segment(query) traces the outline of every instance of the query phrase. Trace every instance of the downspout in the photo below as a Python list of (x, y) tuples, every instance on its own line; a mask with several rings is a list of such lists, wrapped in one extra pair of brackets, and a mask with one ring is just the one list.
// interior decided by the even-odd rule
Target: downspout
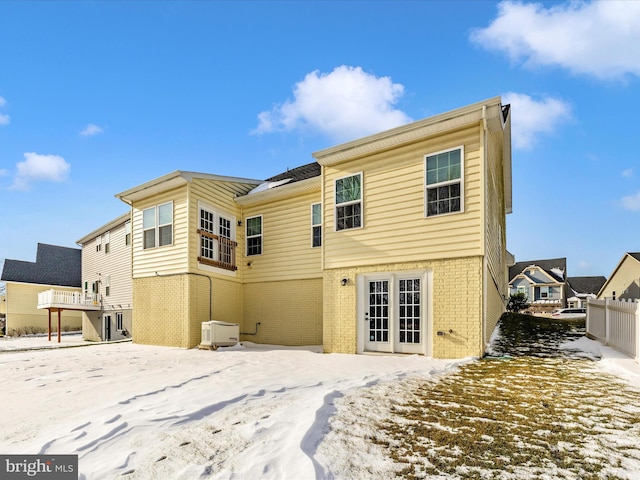
[(488, 186), (487, 185), (487, 128), (486, 105), (482, 106), (482, 121), (483, 127), (482, 138), (483, 160), (483, 167), (484, 197), (483, 226), (484, 224), (482, 243), (483, 241), (482, 269), (481, 276), (483, 284), (482, 291), (482, 324), (481, 331), (482, 333), (481, 346), (482, 355), (486, 349), (487, 343), (487, 296), (488, 292), (487, 285), (487, 275), (488, 269), (486, 251), (486, 231), (487, 209), (487, 203), (486, 198)]

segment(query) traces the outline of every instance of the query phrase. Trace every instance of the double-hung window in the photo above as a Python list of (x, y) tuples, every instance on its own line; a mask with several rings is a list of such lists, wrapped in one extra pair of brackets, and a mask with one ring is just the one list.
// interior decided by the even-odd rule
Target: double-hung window
[(425, 193), (426, 201), (426, 217), (459, 212), (463, 211), (463, 194), (464, 190), (463, 177), (464, 166), (463, 161), (464, 156), (463, 147), (457, 148), (425, 156), (426, 169), (425, 167), (426, 177)]
[(173, 241), (173, 202), (169, 202), (143, 210), (143, 249), (153, 248), (157, 246), (162, 246), (171, 245)]
[(311, 227), (312, 247), (320, 247), (322, 244), (322, 203), (316, 203), (311, 205)]
[(103, 237), (104, 239), (104, 246), (105, 246), (104, 250), (105, 254), (108, 254), (110, 251), (110, 232), (106, 232)]
[(263, 234), (262, 221), (262, 216), (256, 216), (254, 217), (250, 217), (246, 219), (246, 234), (247, 256), (258, 255), (262, 255), (262, 238)]
[(123, 330), (123, 313), (118, 312), (117, 314), (116, 312), (116, 330), (121, 331)]
[(362, 224), (362, 173), (358, 173), (347, 177), (340, 178), (335, 180), (335, 208), (336, 230), (342, 230), (356, 228), (360, 228)]

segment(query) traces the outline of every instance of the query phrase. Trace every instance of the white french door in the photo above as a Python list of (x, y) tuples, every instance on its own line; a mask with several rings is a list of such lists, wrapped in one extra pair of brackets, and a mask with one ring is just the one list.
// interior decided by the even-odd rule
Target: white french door
[(407, 273), (384, 275), (370, 275), (361, 277), (358, 281), (359, 297), (359, 351), (398, 353), (415, 353), (430, 354), (427, 308), (427, 272)]

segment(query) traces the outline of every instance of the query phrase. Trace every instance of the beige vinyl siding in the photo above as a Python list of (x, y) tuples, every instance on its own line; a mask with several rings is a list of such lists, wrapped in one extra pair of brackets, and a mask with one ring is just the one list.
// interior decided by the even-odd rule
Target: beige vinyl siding
[[(321, 248), (311, 248), (311, 204), (320, 202), (320, 189), (306, 193), (257, 205), (245, 206), (243, 214), (243, 229), (247, 218), (262, 215), (263, 242), (261, 255), (244, 256), (246, 253), (244, 245), (242, 250), (243, 278), (245, 283), (315, 278), (322, 278), (321, 263)], [(246, 266), (251, 261), (251, 267)]]
[(504, 172), (502, 144), (502, 139), (500, 135), (488, 133), (481, 138), (486, 140), (486, 145), (483, 141), (483, 146), (486, 151), (486, 185), (485, 206), (486, 217), (485, 222), (485, 260), (486, 264), (485, 279), (485, 312), (484, 317), (485, 325), (484, 340), (486, 344), (501, 315), (506, 309), (506, 300), (508, 293), (508, 273), (506, 243), (506, 205), (504, 199)]
[(99, 287), (101, 296), (105, 294), (106, 278), (110, 275), (110, 295), (103, 298), (103, 304), (114, 304), (121, 305), (125, 308), (131, 308), (132, 298), (131, 259), (131, 245), (125, 245), (125, 222), (110, 229), (110, 253), (105, 253), (104, 248), (96, 252), (95, 245), (95, 238), (82, 246), (82, 288), (87, 281), (89, 293), (91, 290), (91, 284), (99, 279), (98, 273), (102, 282)]
[[(7, 333), (11, 334), (11, 330), (28, 327), (36, 327), (48, 330), (48, 311), (45, 309), (38, 309), (38, 293), (52, 289), (63, 291), (71, 291), (79, 292), (80, 288), (6, 282), (6, 303)], [(61, 322), (63, 330), (79, 330), (82, 325), (82, 313), (79, 311), (65, 310), (61, 314)], [(52, 311), (52, 329), (57, 330), (57, 313)]]
[(639, 298), (635, 296), (638, 292), (638, 285), (640, 285), (640, 262), (631, 256), (626, 254), (621, 262), (611, 277), (605, 285), (603, 289), (598, 295), (598, 299), (614, 298), (617, 300), (631, 298)]
[[(420, 141), (389, 152), (381, 152), (331, 167), (325, 167), (324, 188), (324, 225), (325, 233), (324, 256), (325, 268), (412, 261), (419, 259), (436, 259), (469, 256), (482, 254), (482, 209), (481, 198), (483, 190), (479, 126), (476, 125), (444, 135)], [(460, 146), (464, 146), (464, 212), (425, 218), (425, 155)], [(359, 172), (363, 172), (363, 228), (335, 232), (335, 179)]]
[[(188, 264), (188, 258), (187, 185), (149, 198), (133, 204), (132, 212), (133, 278), (155, 275), (157, 271), (162, 274), (182, 272), (186, 271)], [(173, 245), (143, 249), (143, 229), (142, 218), (144, 209), (173, 201)]]

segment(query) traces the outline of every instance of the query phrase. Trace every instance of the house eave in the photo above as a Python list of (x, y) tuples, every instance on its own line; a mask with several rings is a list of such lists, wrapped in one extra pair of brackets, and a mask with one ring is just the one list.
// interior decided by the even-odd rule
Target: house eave
[(115, 195), (115, 197), (130, 205), (134, 202), (177, 188), (191, 182), (194, 179), (200, 179), (240, 183), (245, 183), (251, 185), (259, 185), (262, 180), (223, 176), (219, 175), (177, 170), (147, 182)]
[(475, 124), (486, 120), (488, 130), (503, 132), (505, 125), (502, 120), (501, 97), (495, 97), (490, 99), (401, 126), (379, 133), (312, 153), (312, 155), (321, 166), (329, 166), (384, 150), (390, 149), (447, 131), (456, 129)]
[(75, 242), (80, 246), (92, 240), (106, 232), (112, 230), (117, 227), (125, 223), (130, 219), (130, 212), (126, 212), (128, 213), (123, 214), (115, 219), (102, 226), (86, 235), (80, 239)]

